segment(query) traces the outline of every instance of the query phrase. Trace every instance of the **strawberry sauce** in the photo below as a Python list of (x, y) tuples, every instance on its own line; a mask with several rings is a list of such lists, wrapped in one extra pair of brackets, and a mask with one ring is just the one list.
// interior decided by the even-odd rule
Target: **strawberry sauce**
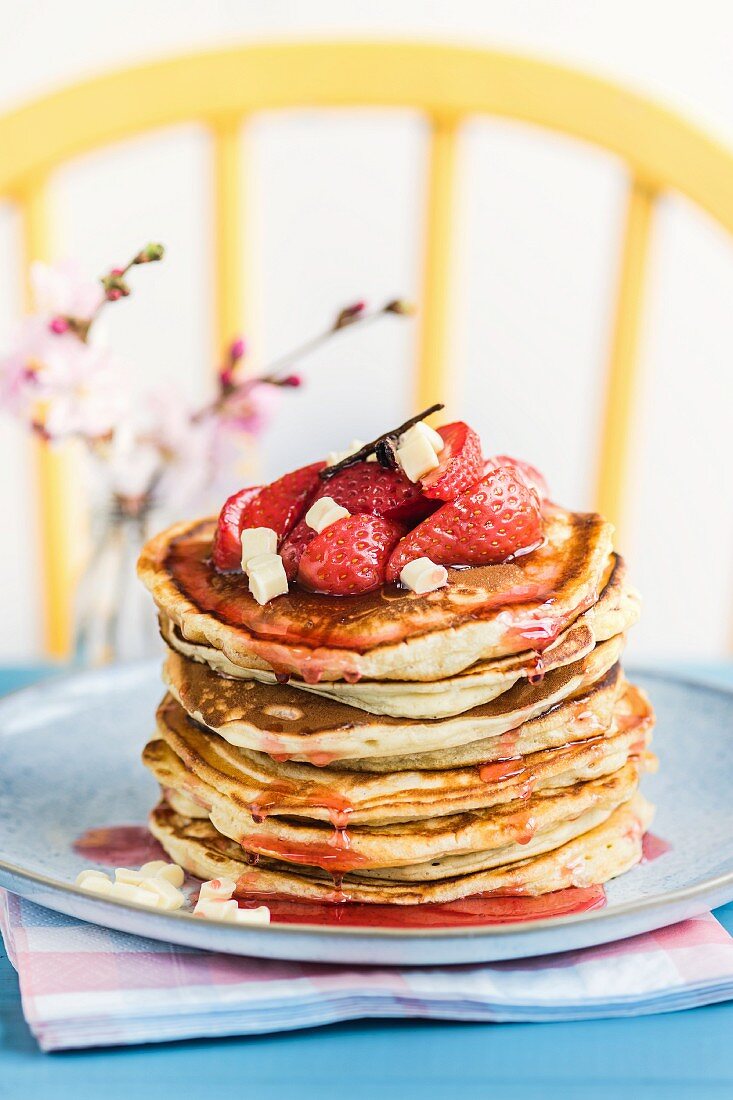
[(384, 928), (444, 928), (515, 923), (574, 915), (602, 908), (607, 900), (603, 886), (592, 886), (586, 888), (572, 887), (535, 897), (504, 894), (477, 895), (449, 903), (429, 903), (407, 906), (353, 903), (343, 904), (303, 900), (275, 894), (253, 894), (245, 901), (240, 900), (240, 908), (252, 908), (264, 904), (270, 909), (272, 921), (290, 924), (312, 924), (328, 926)]
[(147, 862), (162, 859), (168, 862), (169, 858), (161, 846), (145, 826), (135, 825), (119, 825), (88, 829), (72, 845), (74, 852), (92, 862), (114, 867), (127, 867), (136, 868)]
[(644, 834), (642, 841), (642, 862), (646, 863), (654, 861), (672, 850), (672, 846), (669, 842), (653, 833), (648, 832)]

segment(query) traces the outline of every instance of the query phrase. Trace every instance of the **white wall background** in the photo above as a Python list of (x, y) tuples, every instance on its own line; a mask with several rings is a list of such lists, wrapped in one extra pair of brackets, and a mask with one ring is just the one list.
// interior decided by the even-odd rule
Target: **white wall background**
[[(562, 139), (495, 120), (470, 125), (462, 147), (463, 168), (454, 353), (462, 382), (455, 404), (481, 432), (488, 450), (519, 453), (543, 466), (560, 500), (578, 508), (589, 505), (604, 359), (623, 198), (623, 179), (615, 161)], [(722, 0), (443, 0), (373, 0), (367, 5), (341, 0), (129, 0), (117, 6), (91, 0), (27, 0), (21, 5), (0, 0), (0, 110), (84, 76), (151, 57), (212, 45), (277, 37), (396, 36), (445, 40), (520, 50), (585, 67), (669, 103), (733, 145), (733, 6)], [(651, 293), (644, 336), (643, 398), (638, 408), (631, 510), (623, 548), (646, 598), (645, 620), (635, 633), (637, 654), (708, 655), (726, 649), (733, 605), (733, 504), (729, 477), (733, 462), (733, 241), (682, 200), (662, 207), (654, 238)], [(419, 121), (406, 115), (325, 115), (308, 112), (262, 118), (249, 136), (252, 171), (248, 184), (255, 223), (257, 354), (272, 357), (318, 329), (345, 301), (416, 295), (425, 138)], [(61, 227), (60, 254), (77, 256), (95, 273), (120, 260), (148, 238), (165, 240), (169, 256), (162, 267), (139, 273), (140, 292), (110, 313), (113, 338), (140, 374), (199, 390), (210, 363), (206, 138), (193, 126), (144, 138), (79, 161), (59, 174), (53, 193)], [(363, 334), (348, 334), (308, 365), (309, 387), (290, 396), (264, 448), (264, 469), (272, 476), (357, 435), (366, 437), (409, 412), (412, 341), (409, 326), (389, 321)], [(34, 579), (32, 482), (25, 442), (11, 424), (0, 423), (0, 504), (5, 536), (0, 542), (3, 612), (0, 659), (28, 657), (40, 649)], [(12, 213), (0, 205), (0, 342), (18, 311), (17, 228)]]

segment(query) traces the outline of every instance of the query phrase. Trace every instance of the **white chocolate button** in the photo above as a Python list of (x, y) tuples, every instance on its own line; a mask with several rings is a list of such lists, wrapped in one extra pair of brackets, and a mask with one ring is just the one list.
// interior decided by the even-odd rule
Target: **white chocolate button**
[(182, 867), (174, 863), (166, 864), (153, 875), (157, 879), (162, 879), (168, 882), (173, 886), (180, 889), (185, 881), (185, 873)]
[(241, 546), (242, 550), (241, 561), (243, 572), (248, 573), (248, 563), (254, 558), (264, 554), (273, 555), (277, 553), (277, 534), (273, 529), (265, 527), (245, 528), (241, 534)]
[(354, 454), (358, 451), (365, 445), (364, 441), (356, 439), (352, 439), (351, 444), (347, 448), (342, 451), (338, 452), (333, 451), (328, 453), (326, 463), (327, 466), (332, 466), (337, 464), (346, 458)]
[(222, 877), (202, 883), (199, 894), (199, 901), (207, 900), (222, 899), (227, 900), (231, 898), (236, 887), (235, 880), (228, 878)]
[(117, 868), (115, 871), (115, 881), (133, 885), (138, 885), (142, 883), (146, 877), (142, 872), (127, 868)]
[(178, 865), (170, 864), (163, 860), (155, 860), (144, 863), (140, 868), (140, 873), (145, 877), (150, 877), (156, 875), (165, 868)]
[(339, 505), (333, 498), (326, 496), (317, 500), (310, 508), (305, 515), (305, 523), (318, 533), (338, 520), (349, 517), (350, 513), (347, 509)]
[(114, 899), (120, 901), (132, 902), (150, 907), (157, 908), (159, 904), (158, 898), (140, 886), (128, 883), (117, 881), (112, 884), (110, 895)]
[(79, 873), (76, 879), (76, 885), (82, 888), (87, 889), (86, 883), (95, 881), (99, 883), (105, 883), (111, 887), (111, 882), (109, 876), (98, 870), (92, 869), (85, 869)]
[(235, 918), (238, 923), (254, 925), (266, 925), (270, 923), (271, 919), (270, 909), (265, 906), (261, 906), (253, 909), (238, 908), (238, 910)]
[(227, 900), (211, 899), (209, 900), (199, 900), (194, 910), (194, 915), (204, 917), (208, 919), (232, 922), (237, 920), (238, 905), (235, 900)]
[(281, 557), (276, 554), (262, 554), (248, 560), (249, 580), (249, 589), (256, 601), (262, 606), (277, 596), (288, 593), (288, 582)]
[(419, 594), (423, 594), (434, 591), (448, 584), (448, 574), (446, 568), (433, 562), (429, 557), (424, 556), (410, 562), (403, 567), (400, 574), (400, 581), (403, 586)]
[(434, 451), (438, 454), (444, 449), (445, 442), (440, 434), (426, 423), (421, 421), (414, 425), (398, 439), (398, 447), (414, 438), (422, 436), (430, 443)]
[(398, 463), (409, 480), (415, 483), (440, 464), (435, 449), (429, 439), (423, 433), (415, 433), (411, 430), (405, 434), (396, 451), (396, 457)]
[(159, 875), (145, 880), (141, 884), (141, 890), (152, 893), (156, 898), (158, 907), (167, 910), (175, 910), (181, 908), (185, 901), (183, 893), (174, 886), (166, 879)]

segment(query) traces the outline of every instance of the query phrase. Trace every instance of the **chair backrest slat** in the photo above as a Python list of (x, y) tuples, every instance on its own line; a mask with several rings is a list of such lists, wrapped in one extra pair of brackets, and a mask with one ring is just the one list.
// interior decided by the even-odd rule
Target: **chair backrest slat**
[[(33, 447), (36, 470), (38, 512), (37, 516), (39, 572), (44, 616), (46, 649), (52, 657), (63, 656), (68, 652), (71, 634), (72, 602), (72, 581), (78, 565), (80, 528), (74, 517), (78, 514), (78, 487), (80, 483), (77, 452), (67, 445), (54, 449), (41, 440), (33, 440)], [(27, 273), (34, 260), (49, 260), (53, 251), (48, 182), (46, 176), (37, 176), (25, 182), (18, 195), (23, 255)], [(30, 285), (26, 278), (25, 290), (27, 303), (30, 308)]]
[(459, 119), (450, 116), (432, 118), (428, 156), (427, 197), (424, 227), (423, 278), (419, 304), (421, 318), (420, 322), (416, 385), (416, 402), (418, 410), (438, 401), (449, 401), (449, 380), (454, 363), (448, 348), (449, 331), (451, 275), (454, 257), (452, 253), (457, 135)]
[(214, 267), (214, 363), (218, 362), (224, 347), (240, 330), (242, 322), (243, 278), (244, 266), (241, 255), (241, 247), (244, 222), (244, 170), (241, 138), (242, 126), (240, 117), (228, 116), (214, 122), (211, 127), (212, 136)]
[(653, 215), (657, 191), (636, 177), (630, 184), (618, 280), (615, 312), (607, 371), (606, 393), (598, 468), (596, 498), (596, 507), (619, 527), (623, 519), (622, 505), (627, 478), (634, 403), (637, 391), (639, 350), (646, 272)]

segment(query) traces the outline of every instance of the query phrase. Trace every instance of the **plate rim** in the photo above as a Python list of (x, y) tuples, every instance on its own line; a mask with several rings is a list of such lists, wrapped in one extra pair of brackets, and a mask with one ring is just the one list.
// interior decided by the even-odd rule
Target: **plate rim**
[[(665, 893), (652, 895), (581, 913), (523, 921), (465, 926), (449, 926), (437, 928), (390, 928), (287, 923), (274, 921), (267, 925), (242, 925), (237, 929), (242, 936), (260, 935), (335, 934), (341, 939), (414, 940), (438, 940), (517, 936), (526, 938), (535, 933), (582, 924), (595, 924), (617, 918), (655, 910), (692, 900), (699, 895), (714, 893), (730, 885), (733, 895), (733, 860), (729, 871), (696, 884)], [(90, 679), (123, 670), (142, 671), (152, 666), (153, 659), (119, 663), (99, 669), (69, 670), (7, 692), (0, 699), (0, 723), (5, 701), (42, 692), (50, 686), (62, 687), (71, 681)], [(631, 663), (632, 674), (717, 693), (733, 699), (733, 686), (700, 677), (666, 672), (660, 669)], [(25, 869), (0, 857), (0, 871), (40, 887), (84, 900), (90, 898), (89, 894), (74, 885)], [(173, 918), (189, 926), (200, 927), (200, 922), (192, 913), (156, 911), (144, 906), (94, 895), (94, 899), (112, 912), (122, 910), (135, 914)]]

